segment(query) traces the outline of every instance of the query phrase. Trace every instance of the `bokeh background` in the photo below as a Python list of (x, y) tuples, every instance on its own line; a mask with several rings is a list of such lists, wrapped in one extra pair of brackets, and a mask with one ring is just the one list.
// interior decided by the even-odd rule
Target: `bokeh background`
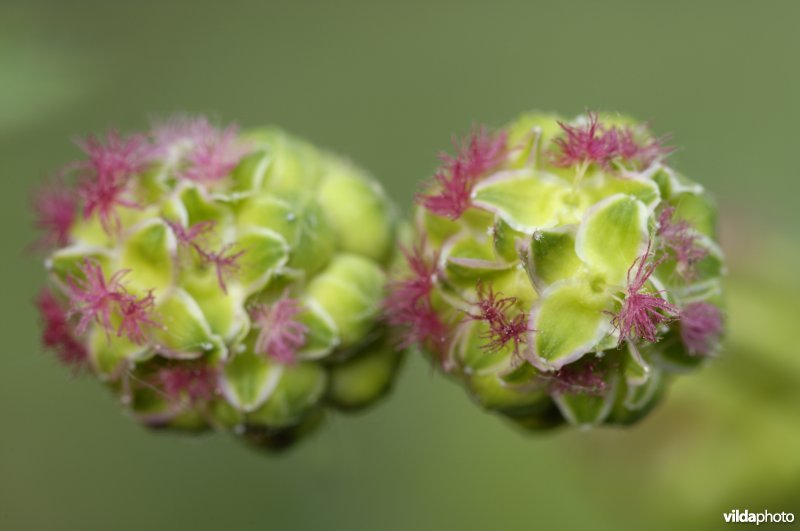
[[(800, 227), (798, 151), (800, 144), (800, 3), (795, 1), (547, 2), (532, 1), (278, 2), (61, 1), (0, 2), (0, 137), (2, 261), (0, 391), (0, 530), (243, 530), (702, 529), (723, 527), (722, 513), (734, 509), (800, 512)], [(78, 153), (68, 139), (113, 125), (131, 130), (175, 111), (201, 112), (248, 127), (272, 122), (358, 161), (376, 175), (407, 212), (418, 182), (432, 174), (438, 151), (475, 122), (499, 125), (532, 107), (573, 115), (586, 108), (623, 111), (651, 122), (658, 133), (672, 132), (672, 143), (682, 147), (671, 159), (683, 172), (714, 190), (723, 211), (723, 243), (731, 263), (728, 280), (730, 335), (725, 356), (701, 372), (682, 378), (655, 412), (635, 428), (526, 435), (470, 405), (462, 390), (433, 372), (419, 357), (411, 357), (393, 396), (364, 415), (331, 418), (318, 435), (279, 457), (258, 454), (221, 435), (191, 439), (147, 432), (127, 418), (97, 382), (72, 377), (39, 347), (37, 319), (31, 301), (44, 275), (38, 258), (23, 250), (32, 240), (28, 194), (46, 175)]]

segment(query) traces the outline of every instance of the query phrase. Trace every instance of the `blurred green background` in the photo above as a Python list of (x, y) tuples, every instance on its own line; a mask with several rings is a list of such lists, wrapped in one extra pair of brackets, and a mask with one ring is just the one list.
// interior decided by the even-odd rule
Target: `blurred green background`
[[(103, 2), (66, 1), (10, 3), (0, 0), (0, 160), (2, 164), (2, 329), (5, 346), (0, 365), (0, 530), (229, 529), (233, 530), (658, 529), (723, 527), (722, 513), (734, 509), (793, 511), (800, 519), (800, 353), (797, 348), (800, 316), (800, 178), (797, 167), (800, 115), (800, 2), (621, 2), (375, 2)], [(349, 155), (374, 173), (406, 211), (419, 181), (431, 175), (438, 151), (475, 122), (499, 125), (531, 107), (573, 115), (586, 108), (623, 111), (651, 121), (657, 133), (669, 132), (680, 149), (671, 159), (682, 171), (714, 190), (723, 210), (723, 244), (729, 256), (729, 338), (726, 356), (699, 373), (682, 378), (653, 415), (631, 429), (525, 435), (467, 403), (464, 393), (413, 356), (391, 398), (364, 415), (331, 418), (321, 433), (282, 456), (262, 456), (220, 435), (193, 439), (148, 433), (131, 421), (95, 381), (74, 378), (39, 348), (37, 318), (30, 303), (44, 276), (37, 258), (23, 250), (32, 240), (28, 194), (52, 170), (77, 155), (68, 139), (114, 125), (129, 130), (176, 111), (201, 112), (248, 127), (273, 122), (324, 147)]]

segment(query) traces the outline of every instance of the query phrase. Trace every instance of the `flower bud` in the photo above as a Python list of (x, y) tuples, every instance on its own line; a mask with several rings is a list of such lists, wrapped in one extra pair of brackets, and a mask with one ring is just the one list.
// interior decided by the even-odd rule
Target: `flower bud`
[(193, 431), (219, 428), (267, 450), (285, 447), (315, 428), (329, 410), (368, 407), (392, 385), (402, 354), (387, 348), (385, 327), (379, 320), (389, 264), (393, 261), (396, 233), (395, 211), (377, 183), (348, 162), (272, 128), (242, 134), (234, 127), (219, 129), (204, 119), (178, 118), (142, 134), (124, 137), (113, 131), (104, 138), (91, 137), (80, 143), (86, 159), (68, 165), (57, 183), (37, 197), (38, 226), (46, 231), (41, 244), (49, 248), (46, 263), (51, 281), (37, 302), (44, 322), (44, 344), (68, 364), (96, 375), (148, 426)]
[(715, 238), (715, 210), (704, 189), (676, 172), (665, 161), (669, 151), (645, 126), (629, 119), (588, 113), (568, 123), (552, 115), (528, 114), (494, 134), (477, 127), (453, 155), (442, 154), (442, 166), (417, 199), (413, 244), (405, 251), (407, 267), (393, 279), (385, 307), (388, 321), (398, 329), (406, 344), (417, 343), (450, 376), (462, 383), (477, 404), (529, 429), (544, 429), (565, 421), (578, 426), (636, 422), (656, 403), (671, 375), (697, 366), (717, 352), (723, 325), (721, 310), (723, 259)]

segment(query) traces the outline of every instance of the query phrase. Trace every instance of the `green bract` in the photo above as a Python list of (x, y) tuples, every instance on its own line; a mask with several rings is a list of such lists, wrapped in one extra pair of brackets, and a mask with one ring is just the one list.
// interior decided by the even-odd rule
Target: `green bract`
[(419, 343), (448, 374), (463, 384), (477, 403), (531, 429), (547, 428), (565, 421), (582, 427), (606, 423), (628, 424), (641, 418), (657, 401), (671, 376), (696, 367), (717, 351), (722, 330), (721, 297), (722, 254), (715, 240), (715, 210), (704, 189), (673, 170), (665, 160), (668, 153), (644, 126), (629, 119), (589, 113), (567, 123), (552, 115), (527, 114), (494, 135), (478, 129), (440, 169), (426, 193), (420, 196), (415, 218), (415, 245), (407, 253), (409, 266), (394, 284), (388, 303), (391, 319), (411, 341)]
[(38, 300), (45, 325), (44, 341), (66, 361), (88, 369), (110, 387), (138, 420), (149, 426), (187, 430), (222, 429), (264, 448), (282, 448), (315, 427), (330, 409), (355, 410), (378, 400), (392, 384), (401, 355), (390, 347), (380, 317), (388, 267), (395, 251), (395, 211), (377, 183), (349, 162), (272, 128), (240, 134), (234, 129), (218, 130), (203, 120), (180, 119), (141, 135), (124, 138), (112, 132), (102, 141), (91, 137), (81, 145), (89, 159), (69, 167), (79, 181), (74, 191), (64, 186), (39, 198), (39, 225), (49, 231), (46, 241), (52, 248), (46, 262), (52, 284)]

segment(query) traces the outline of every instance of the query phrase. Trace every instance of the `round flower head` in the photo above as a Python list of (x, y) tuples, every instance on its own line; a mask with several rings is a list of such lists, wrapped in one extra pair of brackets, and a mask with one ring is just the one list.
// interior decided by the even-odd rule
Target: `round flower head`
[(418, 198), (413, 245), (405, 250), (407, 266), (396, 275), (384, 305), (387, 318), (407, 344), (417, 342), (444, 372), (463, 383), (476, 402), (530, 429), (547, 428), (565, 421), (583, 426), (605, 423), (630, 423), (642, 417), (657, 400), (669, 375), (697, 366), (717, 351), (724, 325), (720, 308), (723, 261), (715, 239), (715, 211), (702, 187), (679, 174), (666, 164), (669, 149), (644, 126), (627, 118), (588, 113), (571, 121), (544, 114), (528, 114), (497, 132), (478, 127), (449, 154), (441, 156), (442, 166)]
[(156, 126), (146, 133), (127, 136), (114, 132), (78, 142), (86, 157), (65, 167), (51, 186), (40, 189), (35, 201), (37, 227), (45, 231), (36, 247), (47, 249), (48, 284), (37, 300), (44, 328), (42, 343), (76, 371), (90, 372), (106, 383), (140, 422), (152, 427), (188, 430), (221, 429), (267, 449), (286, 446), (316, 426), (329, 409), (357, 409), (373, 403), (388, 390), (400, 360), (380, 321), (388, 265), (395, 254), (395, 212), (378, 185), (350, 163), (271, 128), (241, 134), (236, 127), (219, 128), (202, 118), (178, 118)]

